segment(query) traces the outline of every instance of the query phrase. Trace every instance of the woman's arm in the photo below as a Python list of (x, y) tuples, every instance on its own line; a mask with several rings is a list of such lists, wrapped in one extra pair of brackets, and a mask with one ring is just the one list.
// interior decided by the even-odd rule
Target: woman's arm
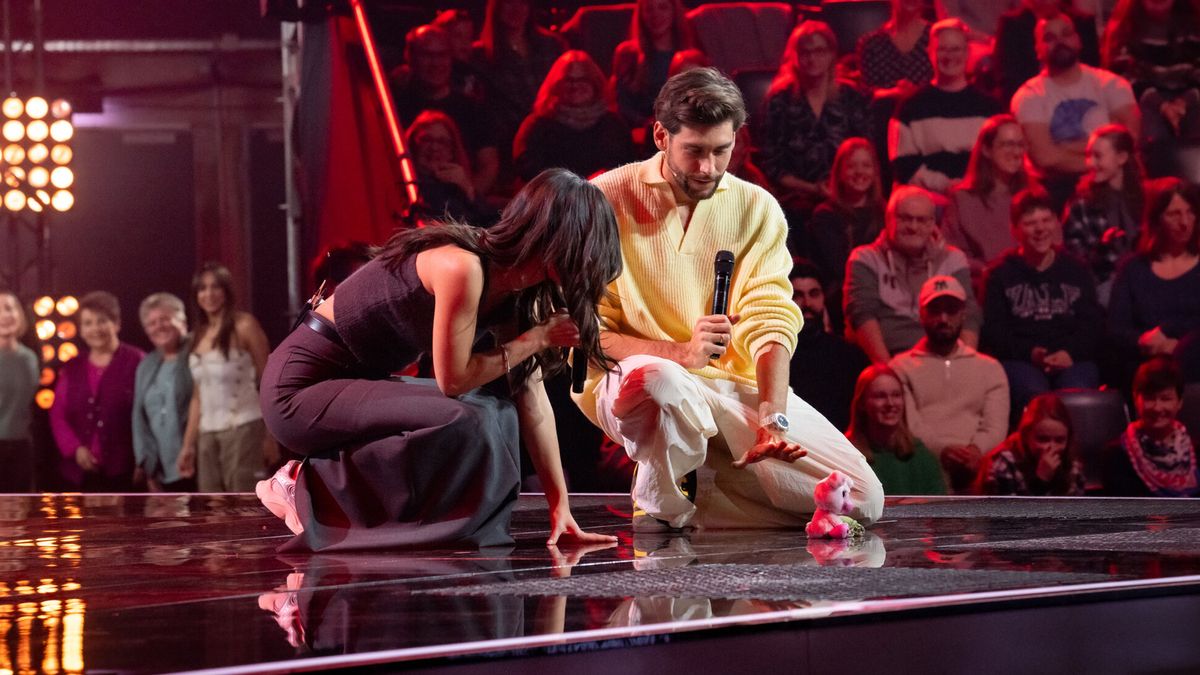
[(259, 322), (249, 313), (239, 312), (235, 320), (235, 331), (237, 342), (249, 352), (255, 368), (255, 381), (257, 386), (260, 381), (265, 368), (270, 349), (268, 340)]
[(539, 373), (534, 373), (523, 388), (515, 395), (521, 436), (544, 490), (550, 511), (551, 531), (546, 543), (554, 546), (560, 537), (564, 535), (581, 543), (590, 543), (615, 541), (617, 537), (582, 531), (576, 523), (570, 511), (566, 486), (561, 462), (554, 414)]

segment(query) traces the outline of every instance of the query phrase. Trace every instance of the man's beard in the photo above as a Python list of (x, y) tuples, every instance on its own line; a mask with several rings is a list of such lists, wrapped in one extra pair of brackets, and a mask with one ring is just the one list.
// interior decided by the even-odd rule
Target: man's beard
[(1056, 45), (1051, 51), (1048, 57), (1048, 64), (1050, 68), (1057, 71), (1061, 71), (1069, 68), (1075, 65), (1079, 60), (1079, 52), (1071, 47), (1064, 45)]
[(927, 332), (927, 339), (932, 346), (944, 349), (952, 348), (958, 341), (961, 334), (961, 328), (957, 331), (947, 328), (938, 326)]
[(718, 175), (707, 192), (700, 192), (692, 188), (685, 174), (677, 170), (673, 165), (668, 154), (666, 160), (667, 167), (677, 187), (689, 198), (697, 201), (707, 199), (713, 196), (725, 172)]

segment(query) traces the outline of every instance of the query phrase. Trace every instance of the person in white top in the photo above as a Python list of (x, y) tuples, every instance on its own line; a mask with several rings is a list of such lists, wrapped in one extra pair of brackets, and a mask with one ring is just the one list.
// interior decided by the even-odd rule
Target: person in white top
[(264, 427), (257, 387), (270, 350), (266, 336), (255, 317), (235, 309), (232, 277), (228, 269), (218, 263), (206, 263), (193, 279), (193, 298), (197, 306), (195, 337), (189, 361), (194, 387), (184, 438), (184, 447), (178, 459), (179, 474), (184, 477), (195, 476), (200, 492), (251, 492), (266, 465), (274, 465), (279, 459), (279, 449)]

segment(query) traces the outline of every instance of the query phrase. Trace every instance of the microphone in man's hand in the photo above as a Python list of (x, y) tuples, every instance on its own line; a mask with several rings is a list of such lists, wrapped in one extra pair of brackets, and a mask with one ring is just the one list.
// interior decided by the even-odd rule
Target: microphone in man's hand
[[(715, 278), (714, 283), (714, 291), (711, 315), (722, 315), (727, 314), (729, 301), (729, 289), (735, 261), (733, 253), (727, 250), (719, 250), (716, 255), (714, 261)], [(720, 354), (711, 354), (710, 359), (718, 359)]]

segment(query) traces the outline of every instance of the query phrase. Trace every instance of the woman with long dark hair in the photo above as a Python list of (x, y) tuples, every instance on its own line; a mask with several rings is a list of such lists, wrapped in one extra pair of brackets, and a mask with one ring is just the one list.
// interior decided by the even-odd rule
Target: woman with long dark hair
[[(341, 284), (272, 354), (263, 380), (262, 401), (268, 426), (286, 447), (304, 456), (258, 484), (258, 496), (298, 537), (288, 546), (310, 550), (420, 546), (438, 543), (465, 543), (483, 546), (511, 543), (508, 524), (519, 487), (519, 440), (527, 447), (550, 504), (550, 545), (563, 536), (585, 542), (611, 539), (581, 531), (570, 513), (552, 412), (542, 382), (565, 367), (563, 348), (574, 347), (597, 368), (611, 369), (614, 363), (600, 350), (597, 302), (622, 269), (614, 211), (598, 188), (566, 170), (552, 169), (536, 176), (512, 200), (496, 225), (486, 231), (453, 222), (397, 233), (378, 255)], [(392, 376), (424, 352), (431, 354), (435, 380)]]
[(681, 0), (638, 0), (633, 13), (629, 39), (619, 44), (613, 54), (612, 81), (619, 113), (632, 128), (640, 128), (653, 121), (653, 106), (655, 98), (667, 79), (671, 63), (676, 53), (695, 47), (695, 41), (686, 17), (686, 11)]
[(265, 430), (257, 390), (269, 350), (268, 340), (258, 321), (248, 313), (237, 309), (232, 275), (226, 266), (210, 261), (193, 277), (192, 300), (195, 304), (194, 336), (188, 360), (193, 382), (193, 390), (184, 437), (184, 446), (177, 460), (180, 478), (195, 477), (200, 492), (244, 492), (252, 490), (258, 473), (278, 459), (277, 447)]

